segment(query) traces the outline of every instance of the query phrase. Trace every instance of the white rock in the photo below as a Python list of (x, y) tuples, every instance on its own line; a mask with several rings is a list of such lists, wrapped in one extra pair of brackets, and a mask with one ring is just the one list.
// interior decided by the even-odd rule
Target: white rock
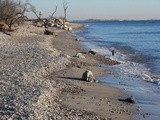
[(81, 53), (77, 53), (75, 57), (81, 58), (85, 58), (85, 56)]
[(70, 27), (69, 26), (68, 31), (72, 31), (72, 27)]

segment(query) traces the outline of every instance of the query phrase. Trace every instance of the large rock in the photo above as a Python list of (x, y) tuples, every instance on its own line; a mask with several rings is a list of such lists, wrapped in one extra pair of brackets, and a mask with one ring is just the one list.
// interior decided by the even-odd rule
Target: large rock
[(93, 55), (96, 55), (96, 52), (93, 50), (91, 49), (87, 52)]
[(125, 99), (125, 102), (134, 103), (136, 102), (134, 97), (133, 96), (129, 96), (131, 97)]
[(98, 82), (94, 79), (96, 78), (94, 77), (92, 72), (88, 70), (86, 71), (82, 74), (82, 78), (84, 81), (91, 82)]

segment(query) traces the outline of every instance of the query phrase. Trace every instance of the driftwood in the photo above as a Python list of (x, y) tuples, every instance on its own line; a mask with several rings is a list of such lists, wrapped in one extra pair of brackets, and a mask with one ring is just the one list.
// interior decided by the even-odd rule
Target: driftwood
[(52, 35), (57, 36), (57, 33), (53, 30), (49, 29), (45, 29), (44, 34), (47, 35)]
[[(34, 22), (34, 25), (38, 27), (46, 27), (44, 28), (55, 27), (61, 29), (67, 30), (68, 31), (72, 31), (72, 28), (69, 24), (68, 26), (65, 22), (65, 25), (62, 24), (64, 24), (62, 19), (58, 19), (54, 18), (56, 19), (51, 18), (49, 19), (38, 20)], [(49, 34), (52, 34), (50, 32), (49, 30)], [(48, 32), (45, 33), (48, 34)]]
[(7, 35), (12, 35), (6, 31), (9, 31), (10, 30), (8, 25), (3, 22), (0, 22), (0, 31)]
[(9, 31), (9, 29), (8, 25), (3, 22), (0, 22), (0, 31), (5, 32), (5, 31)]

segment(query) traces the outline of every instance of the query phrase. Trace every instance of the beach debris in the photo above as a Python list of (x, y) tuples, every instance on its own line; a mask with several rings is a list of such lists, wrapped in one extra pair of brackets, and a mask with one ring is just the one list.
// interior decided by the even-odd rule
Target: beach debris
[(36, 25), (38, 27), (44, 27), (44, 22), (40, 21), (41, 22), (37, 22)]
[(58, 56), (62, 57), (71, 58), (69, 55), (61, 54)]
[(9, 28), (7, 24), (3, 22), (0, 22), (0, 31), (7, 35), (9, 35), (11, 34), (6, 32), (9, 31)]
[(52, 35), (57, 36), (57, 33), (53, 30), (49, 29), (45, 29), (44, 34), (47, 35)]
[(91, 55), (96, 55), (96, 52), (94, 50), (90, 49), (88, 53), (93, 54)]
[(9, 29), (8, 25), (3, 22), (0, 22), (0, 31), (8, 31)]
[(68, 31), (72, 31), (72, 27), (68, 27), (67, 31), (68, 29)]
[(79, 39), (77, 38), (74, 40), (79, 41)]
[(115, 50), (114, 49), (110, 52), (112, 52), (112, 56), (116, 55), (115, 54)]
[(85, 57), (82, 53), (78, 53), (73, 57), (81, 58), (85, 58)]
[(96, 80), (92, 72), (88, 70), (86, 70), (82, 75), (82, 79), (88, 82), (98, 82), (100, 81)]
[(124, 100), (125, 102), (134, 103), (136, 102), (134, 97), (133, 96), (129, 96), (131, 97), (127, 98)]
[(34, 22), (34, 25), (38, 27), (45, 27), (46, 28), (51, 27), (55, 27), (61, 29), (67, 30), (68, 31), (72, 31), (72, 29), (71, 25), (67, 22), (66, 21), (64, 26), (63, 19), (59, 18), (61, 19), (51, 18), (49, 19), (45, 19), (39, 20)]

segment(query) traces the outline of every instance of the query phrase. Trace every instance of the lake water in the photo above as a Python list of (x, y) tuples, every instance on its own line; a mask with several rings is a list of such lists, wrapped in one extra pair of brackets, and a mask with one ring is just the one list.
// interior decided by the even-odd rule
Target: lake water
[[(134, 107), (140, 107), (141, 111), (141, 115), (135, 114), (135, 119), (156, 120), (160, 120), (160, 21), (108, 21), (106, 22), (78, 22), (81, 24), (86, 24), (86, 29), (77, 31), (75, 33), (79, 38), (80, 42), (87, 50), (92, 49), (100, 54), (104, 55), (108, 58), (121, 62), (121, 65), (111, 66), (103, 66), (115, 73), (99, 78), (104, 84), (108, 84), (122, 89), (126, 91), (128, 95), (134, 95), (137, 101)], [(116, 51), (115, 52), (115, 56), (112, 55), (112, 50)]]

